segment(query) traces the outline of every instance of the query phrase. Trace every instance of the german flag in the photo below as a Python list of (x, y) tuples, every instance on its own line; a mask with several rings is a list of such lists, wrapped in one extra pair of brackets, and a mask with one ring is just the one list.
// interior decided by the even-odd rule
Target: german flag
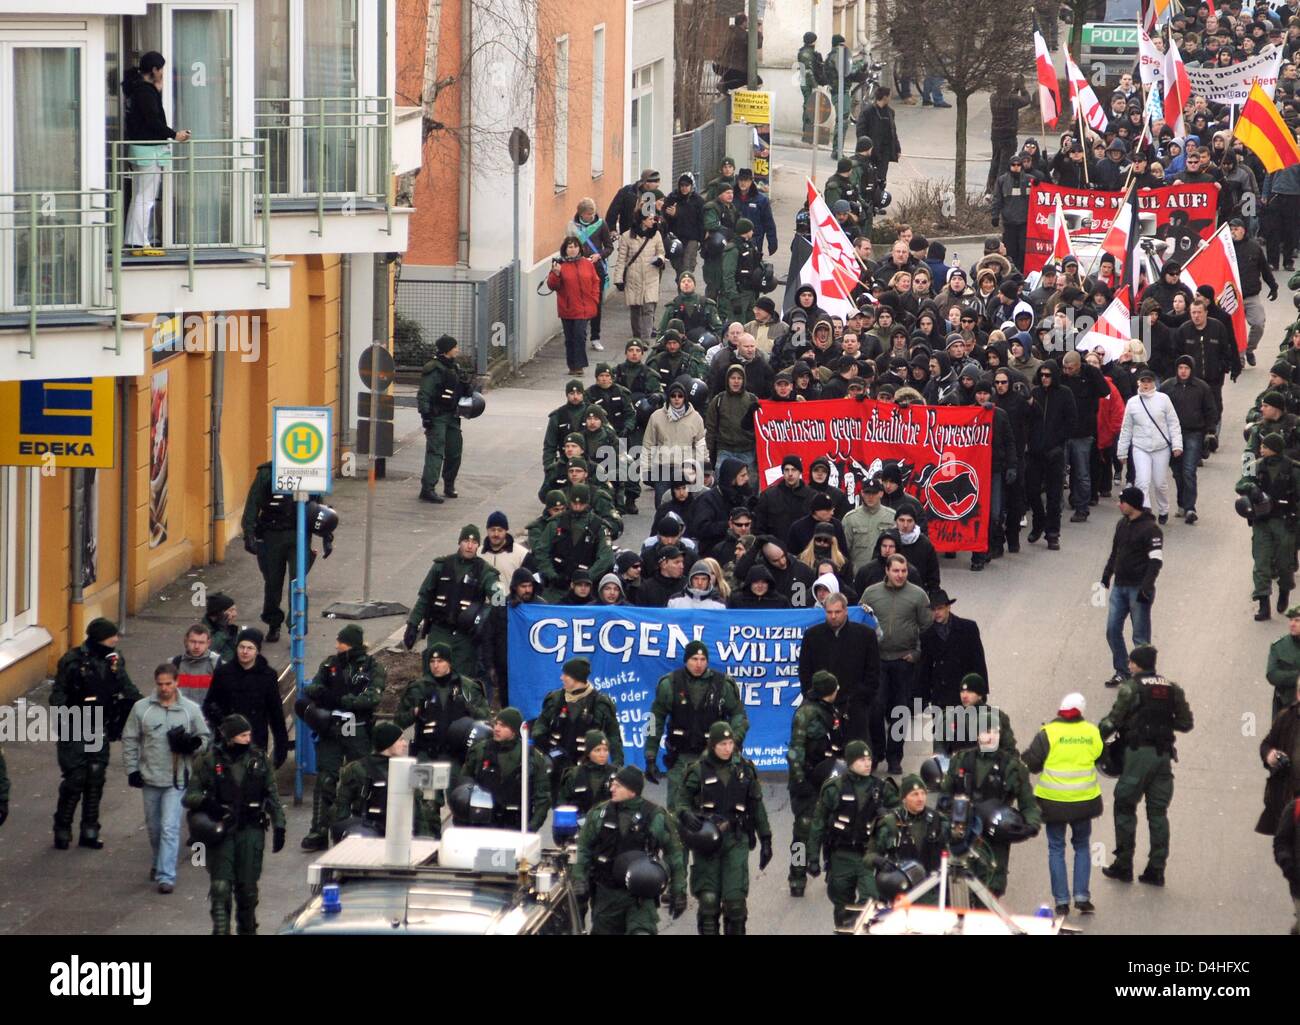
[(1258, 156), (1267, 171), (1271, 173), (1292, 165), (1300, 164), (1300, 151), (1297, 147), (1294, 136), (1257, 79), (1237, 120), (1233, 133), (1248, 148)]

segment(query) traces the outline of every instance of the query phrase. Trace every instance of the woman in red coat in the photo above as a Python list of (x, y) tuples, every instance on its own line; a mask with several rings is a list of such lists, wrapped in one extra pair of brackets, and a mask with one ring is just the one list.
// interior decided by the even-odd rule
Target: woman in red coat
[(568, 374), (580, 375), (587, 366), (586, 339), (588, 322), (597, 314), (600, 300), (601, 282), (594, 261), (599, 259), (598, 253), (584, 259), (580, 241), (573, 236), (567, 236), (561, 244), (559, 259), (553, 259), (546, 285), (556, 293), (558, 314), (563, 324)]
[[(1110, 496), (1113, 486), (1114, 462), (1116, 455), (1115, 448), (1123, 421), (1125, 400), (1111, 377), (1104, 377), (1110, 394), (1098, 403), (1096, 445), (1093, 451), (1092, 481), (1093, 493), (1097, 498)], [(1089, 352), (1086, 358), (1090, 364), (1100, 366), (1101, 360), (1096, 352)]]

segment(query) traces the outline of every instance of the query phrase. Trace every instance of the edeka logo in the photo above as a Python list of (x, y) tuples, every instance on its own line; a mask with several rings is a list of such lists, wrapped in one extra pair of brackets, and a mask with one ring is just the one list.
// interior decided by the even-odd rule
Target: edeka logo
[(20, 433), (24, 435), (57, 435), (65, 437), (90, 437), (93, 432), (93, 394), (91, 377), (61, 380), (30, 380), (20, 382), (20, 404), (19, 419)]
[(145, 1006), (151, 1002), (151, 962), (83, 962), (74, 954), (68, 962), (56, 962), (51, 965), (50, 994), (56, 997), (130, 997), (134, 1006)]
[(78, 378), (0, 381), (0, 466), (38, 466), (45, 470), (76, 467), (106, 468), (114, 464), (114, 378)]

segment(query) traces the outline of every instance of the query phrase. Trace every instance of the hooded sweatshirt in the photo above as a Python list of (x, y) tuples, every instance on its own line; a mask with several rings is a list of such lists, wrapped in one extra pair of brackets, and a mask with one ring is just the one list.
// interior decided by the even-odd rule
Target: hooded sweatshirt
[[(667, 607), (674, 609), (725, 609), (726, 607), (717, 589), (715, 575), (707, 563), (699, 561), (692, 566), (687, 577), (687, 587), (683, 592), (669, 599)], [(689, 585), (696, 575), (707, 575), (709, 582), (707, 589), (699, 589)]]
[[(787, 596), (777, 591), (772, 574), (764, 564), (752, 565), (745, 578), (744, 586), (730, 594), (727, 604), (728, 609), (782, 609), (791, 607)], [(753, 585), (759, 581), (765, 581), (768, 585), (768, 590), (764, 595), (758, 596), (753, 593)]]
[(702, 552), (708, 552), (726, 537), (732, 510), (739, 507), (750, 507), (753, 501), (752, 487), (748, 486), (741, 488), (736, 486), (735, 478), (746, 465), (736, 459), (728, 457), (723, 459), (718, 467), (714, 486), (696, 497), (690, 509), (690, 517), (687, 522), (687, 533), (696, 539)]
[[(597, 596), (597, 604), (604, 605), (628, 605), (622, 582), (616, 573), (607, 573), (600, 580), (595, 592)], [(618, 599), (612, 602), (607, 602), (603, 595), (604, 588), (610, 584), (617, 586), (619, 593)]]

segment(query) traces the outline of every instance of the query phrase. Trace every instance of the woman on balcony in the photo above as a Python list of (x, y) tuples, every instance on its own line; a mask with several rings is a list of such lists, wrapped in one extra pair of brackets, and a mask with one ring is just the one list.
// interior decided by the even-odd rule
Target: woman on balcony
[(161, 54), (150, 50), (141, 57), (139, 67), (126, 72), (122, 86), (126, 99), (125, 129), (130, 160), (134, 167), (132, 200), (125, 228), (125, 246), (134, 256), (163, 256), (164, 250), (152, 247), (151, 233), (154, 208), (161, 183), (162, 168), (170, 159), (168, 140), (188, 141), (192, 134), (187, 130), (175, 131), (168, 125), (161, 96), (163, 86), (165, 61)]

